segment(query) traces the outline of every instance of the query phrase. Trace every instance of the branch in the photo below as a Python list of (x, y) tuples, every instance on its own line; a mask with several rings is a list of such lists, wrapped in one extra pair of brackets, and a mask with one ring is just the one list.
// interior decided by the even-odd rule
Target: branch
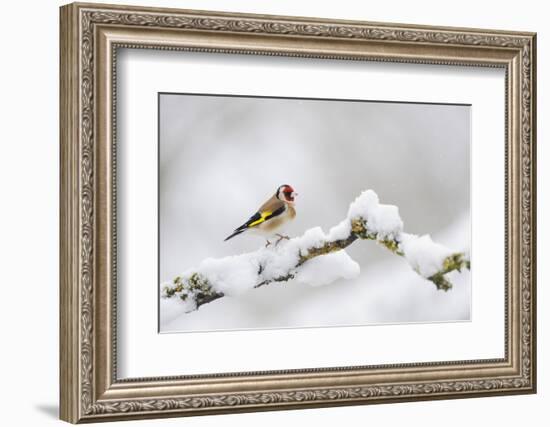
[(170, 283), (164, 285), (162, 296), (166, 298), (177, 297), (184, 303), (183, 312), (196, 311), (200, 306), (226, 296), (235, 296), (252, 289), (278, 282), (285, 282), (293, 279), (315, 285), (329, 283), (339, 278), (350, 279), (359, 275), (359, 265), (343, 250), (357, 240), (373, 240), (382, 245), (394, 254), (405, 258), (415, 272), (436, 285), (437, 289), (447, 291), (453, 287), (446, 275), (451, 272), (470, 268), (470, 262), (465, 253), (453, 251), (432, 241), (428, 235), (418, 236), (403, 232), (403, 224), (396, 206), (379, 204), (377, 195), (371, 189), (362, 193), (350, 206), (346, 219), (325, 234), (319, 227), (308, 230), (301, 236), (282, 242), (278, 246), (262, 248), (254, 252), (217, 259), (206, 259), (197, 268), (177, 277)]

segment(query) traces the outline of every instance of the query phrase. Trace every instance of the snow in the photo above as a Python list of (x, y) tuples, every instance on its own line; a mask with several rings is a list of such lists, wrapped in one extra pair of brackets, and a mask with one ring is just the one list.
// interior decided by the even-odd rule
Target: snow
[(355, 200), (350, 206), (348, 212), (348, 219), (351, 220), (359, 217), (365, 219), (369, 234), (376, 234), (378, 240), (393, 239), (397, 237), (403, 230), (403, 222), (399, 214), (397, 206), (380, 204), (378, 196), (373, 190), (366, 190), (359, 196)]
[(309, 248), (321, 247), (327, 240), (327, 238), (321, 227), (316, 227), (306, 231), (302, 236), (291, 239), (287, 241), (283, 240), (278, 245), (274, 245), (263, 249), (257, 252), (257, 257), (258, 265), (262, 265), (262, 272), (260, 276), (262, 280), (266, 280), (287, 275), (290, 272), (292, 272), (299, 261), (301, 255), (307, 255)]
[[(410, 267), (395, 255), (394, 259), (418, 278), (414, 281), (423, 281), (441, 270), (445, 259), (456, 252), (440, 244), (433, 242), (429, 235), (419, 236), (402, 232), (403, 224), (396, 206), (380, 204), (377, 194), (371, 190), (366, 190), (349, 206), (348, 217), (325, 233), (320, 227), (311, 228), (300, 236), (251, 252), (214, 259), (208, 258), (199, 263), (198, 267), (181, 274), (183, 284), (195, 273), (203, 280), (207, 281), (214, 291), (223, 293), (227, 297), (243, 298), (260, 283), (292, 275), (295, 279), (286, 281), (284, 287), (294, 287), (298, 284), (313, 287), (327, 286), (340, 280), (351, 281), (359, 277), (361, 268), (358, 263), (351, 258), (345, 250), (341, 250), (312, 258), (297, 268), (301, 256), (306, 256), (311, 248), (318, 248), (329, 242), (347, 238), (351, 232), (351, 220), (361, 218), (365, 220), (369, 235), (375, 235), (377, 240), (392, 239), (399, 243), (399, 247)], [(196, 310), (193, 291), (184, 290), (165, 300), (176, 300), (180, 305), (180, 312), (190, 312)], [(171, 322), (177, 312), (175, 303), (162, 304), (162, 323)], [(216, 301), (201, 307), (201, 311), (210, 311), (220, 301)], [(463, 232), (467, 225), (465, 221), (458, 226)], [(469, 242), (465, 242), (464, 249), (468, 251)], [(252, 294), (260, 293), (260, 289), (256, 289)], [(423, 285), (434, 290), (435, 286)], [(223, 298), (224, 301), (232, 298)], [(454, 280), (454, 275), (449, 277)]]
[[(452, 272), (448, 276), (454, 286), (451, 292), (441, 292), (414, 271), (403, 258), (387, 253), (385, 260), (371, 265), (362, 265), (361, 272), (354, 278), (342, 276), (331, 283), (313, 283), (320, 278), (306, 275), (308, 266), (314, 270), (323, 269), (332, 274), (333, 270), (329, 266), (333, 257), (349, 256), (343, 251), (311, 259), (301, 267), (295, 279), (283, 283), (266, 286), (229, 298), (222, 298), (202, 306), (196, 311), (185, 313), (179, 298), (161, 298), (160, 323), (162, 332), (174, 332), (239, 329), (309, 327), (447, 321), (466, 321), (470, 319), (471, 286), (470, 271)], [(469, 213), (465, 212), (463, 216), (450, 227), (434, 236), (436, 240), (452, 247), (468, 250), (470, 233)], [(409, 256), (421, 254), (420, 248), (429, 239), (402, 233), (400, 237), (414, 248)], [(261, 257), (274, 256), (279, 251), (289, 250), (288, 244), (292, 242), (283, 242), (275, 248), (260, 249)], [(433, 249), (432, 244), (427, 244), (430, 253)], [(343, 268), (344, 261), (335, 261)], [(320, 261), (324, 265), (311, 266)]]
[[(204, 260), (195, 268), (180, 275), (185, 283), (194, 272), (198, 274), (209, 283), (214, 290), (228, 296), (236, 297), (253, 288), (260, 282), (294, 274), (301, 255), (307, 255), (309, 249), (322, 246), (327, 240), (327, 236), (319, 226), (306, 231), (303, 235), (256, 251), (239, 255), (220, 258), (216, 259), (210, 258)], [(300, 271), (306, 266), (312, 263), (301, 277), (300, 283), (309, 283), (316, 286), (326, 283), (330, 283), (339, 278), (354, 278), (359, 272), (359, 266), (346, 254), (332, 256), (320, 256), (310, 260), (301, 267)], [(314, 274), (314, 269), (319, 269), (320, 273)], [(164, 286), (170, 286), (170, 283), (165, 283)], [(309, 282), (305, 279), (309, 277)]]
[(259, 282), (270, 279), (287, 275), (292, 268), (299, 262), (299, 249), (292, 240), (289, 242), (282, 242), (275, 248), (268, 248), (260, 250), (258, 257), (258, 271), (262, 266), (262, 273), (254, 280)]
[[(180, 313), (188, 313), (193, 311), (197, 308), (195, 299), (190, 295), (188, 295), (188, 292), (176, 292), (171, 298), (167, 297), (166, 292), (166, 288), (172, 285), (171, 283), (163, 283), (161, 286), (162, 306), (163, 316), (171, 317), (171, 316), (175, 315), (178, 306)], [(186, 280), (189, 278), (182, 275), (182, 280)]]
[(445, 322), (468, 321), (471, 315), (470, 308), (471, 294), (469, 269), (448, 275), (454, 286), (451, 292), (441, 292), (414, 272), (402, 258), (389, 255), (387, 259), (372, 266), (364, 266), (359, 276), (354, 279), (338, 280), (325, 286), (304, 286), (295, 279), (284, 283), (261, 287), (236, 298), (223, 298), (202, 306), (196, 311), (186, 314), (165, 311), (165, 305), (171, 299), (161, 300), (161, 331), (166, 332), (184, 332), (212, 330), (232, 330), (363, 325), (428, 322)]
[(307, 230), (302, 236), (294, 238), (290, 242), (297, 245), (301, 250), (305, 251), (309, 248), (314, 247), (320, 247), (326, 240), (326, 236), (321, 227), (316, 227)]
[(352, 259), (343, 249), (332, 253), (311, 259), (300, 268), (297, 275), (296, 280), (300, 283), (312, 286), (324, 286), (332, 283), (339, 279), (344, 279), (349, 280), (358, 277), (360, 273), (360, 265)]
[(442, 269), (444, 260), (455, 252), (448, 248), (440, 244), (433, 242), (429, 235), (424, 235), (420, 237), (412, 234), (402, 233), (400, 237), (400, 247), (411, 267), (423, 277), (428, 278)]
[(160, 312), (161, 320), (161, 324), (168, 323), (181, 316), (185, 317), (188, 313), (192, 312), (196, 309), (196, 305), (195, 301), (191, 298), (184, 300), (181, 299), (177, 293), (173, 297), (169, 298), (161, 298), (161, 308)]
[(376, 235), (377, 240), (394, 239), (403, 231), (403, 222), (400, 216), (397, 206), (391, 205), (380, 204), (378, 196), (373, 190), (366, 190), (353, 201), (350, 205), (346, 219), (330, 229), (327, 235), (327, 240), (332, 241), (344, 239), (349, 236), (351, 229), (351, 220), (359, 218), (365, 220), (369, 234)]
[(211, 258), (203, 260), (196, 271), (207, 280), (216, 291), (223, 293), (228, 296), (237, 296), (253, 287), (257, 280), (258, 268), (258, 261), (255, 253), (252, 253), (215, 259)]
[(351, 231), (351, 225), (350, 220), (351, 219), (347, 218), (343, 220), (338, 224), (330, 229), (327, 235), (327, 240), (330, 241), (342, 240), (346, 238), (350, 235)]

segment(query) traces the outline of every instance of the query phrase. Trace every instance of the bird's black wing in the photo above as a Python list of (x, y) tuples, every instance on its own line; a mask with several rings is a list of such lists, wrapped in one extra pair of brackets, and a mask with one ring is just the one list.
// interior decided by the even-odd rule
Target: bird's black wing
[(252, 216), (243, 224), (234, 230), (235, 231), (224, 240), (228, 240), (233, 237), (245, 231), (250, 228), (256, 227), (264, 222), (282, 214), (286, 209), (285, 204), (272, 212), (267, 211), (263, 212), (258, 211)]

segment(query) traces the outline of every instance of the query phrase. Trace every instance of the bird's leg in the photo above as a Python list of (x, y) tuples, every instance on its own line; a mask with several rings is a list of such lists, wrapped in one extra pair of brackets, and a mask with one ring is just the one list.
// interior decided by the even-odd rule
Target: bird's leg
[(279, 237), (275, 244), (276, 245), (277, 245), (283, 240), (290, 240), (290, 237), (285, 235), (282, 235), (277, 233), (277, 234), (275, 235)]
[(265, 246), (266, 248), (271, 245), (271, 242), (267, 239), (266, 238), (266, 242)]

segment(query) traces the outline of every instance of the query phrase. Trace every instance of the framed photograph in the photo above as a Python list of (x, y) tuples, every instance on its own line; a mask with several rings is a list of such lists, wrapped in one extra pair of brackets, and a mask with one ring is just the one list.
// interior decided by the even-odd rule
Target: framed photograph
[(60, 354), (61, 418), (71, 423), (526, 393), (536, 391), (536, 258), (535, 33), (450, 28), (89, 4), (72, 4), (61, 7), (61, 213)]

